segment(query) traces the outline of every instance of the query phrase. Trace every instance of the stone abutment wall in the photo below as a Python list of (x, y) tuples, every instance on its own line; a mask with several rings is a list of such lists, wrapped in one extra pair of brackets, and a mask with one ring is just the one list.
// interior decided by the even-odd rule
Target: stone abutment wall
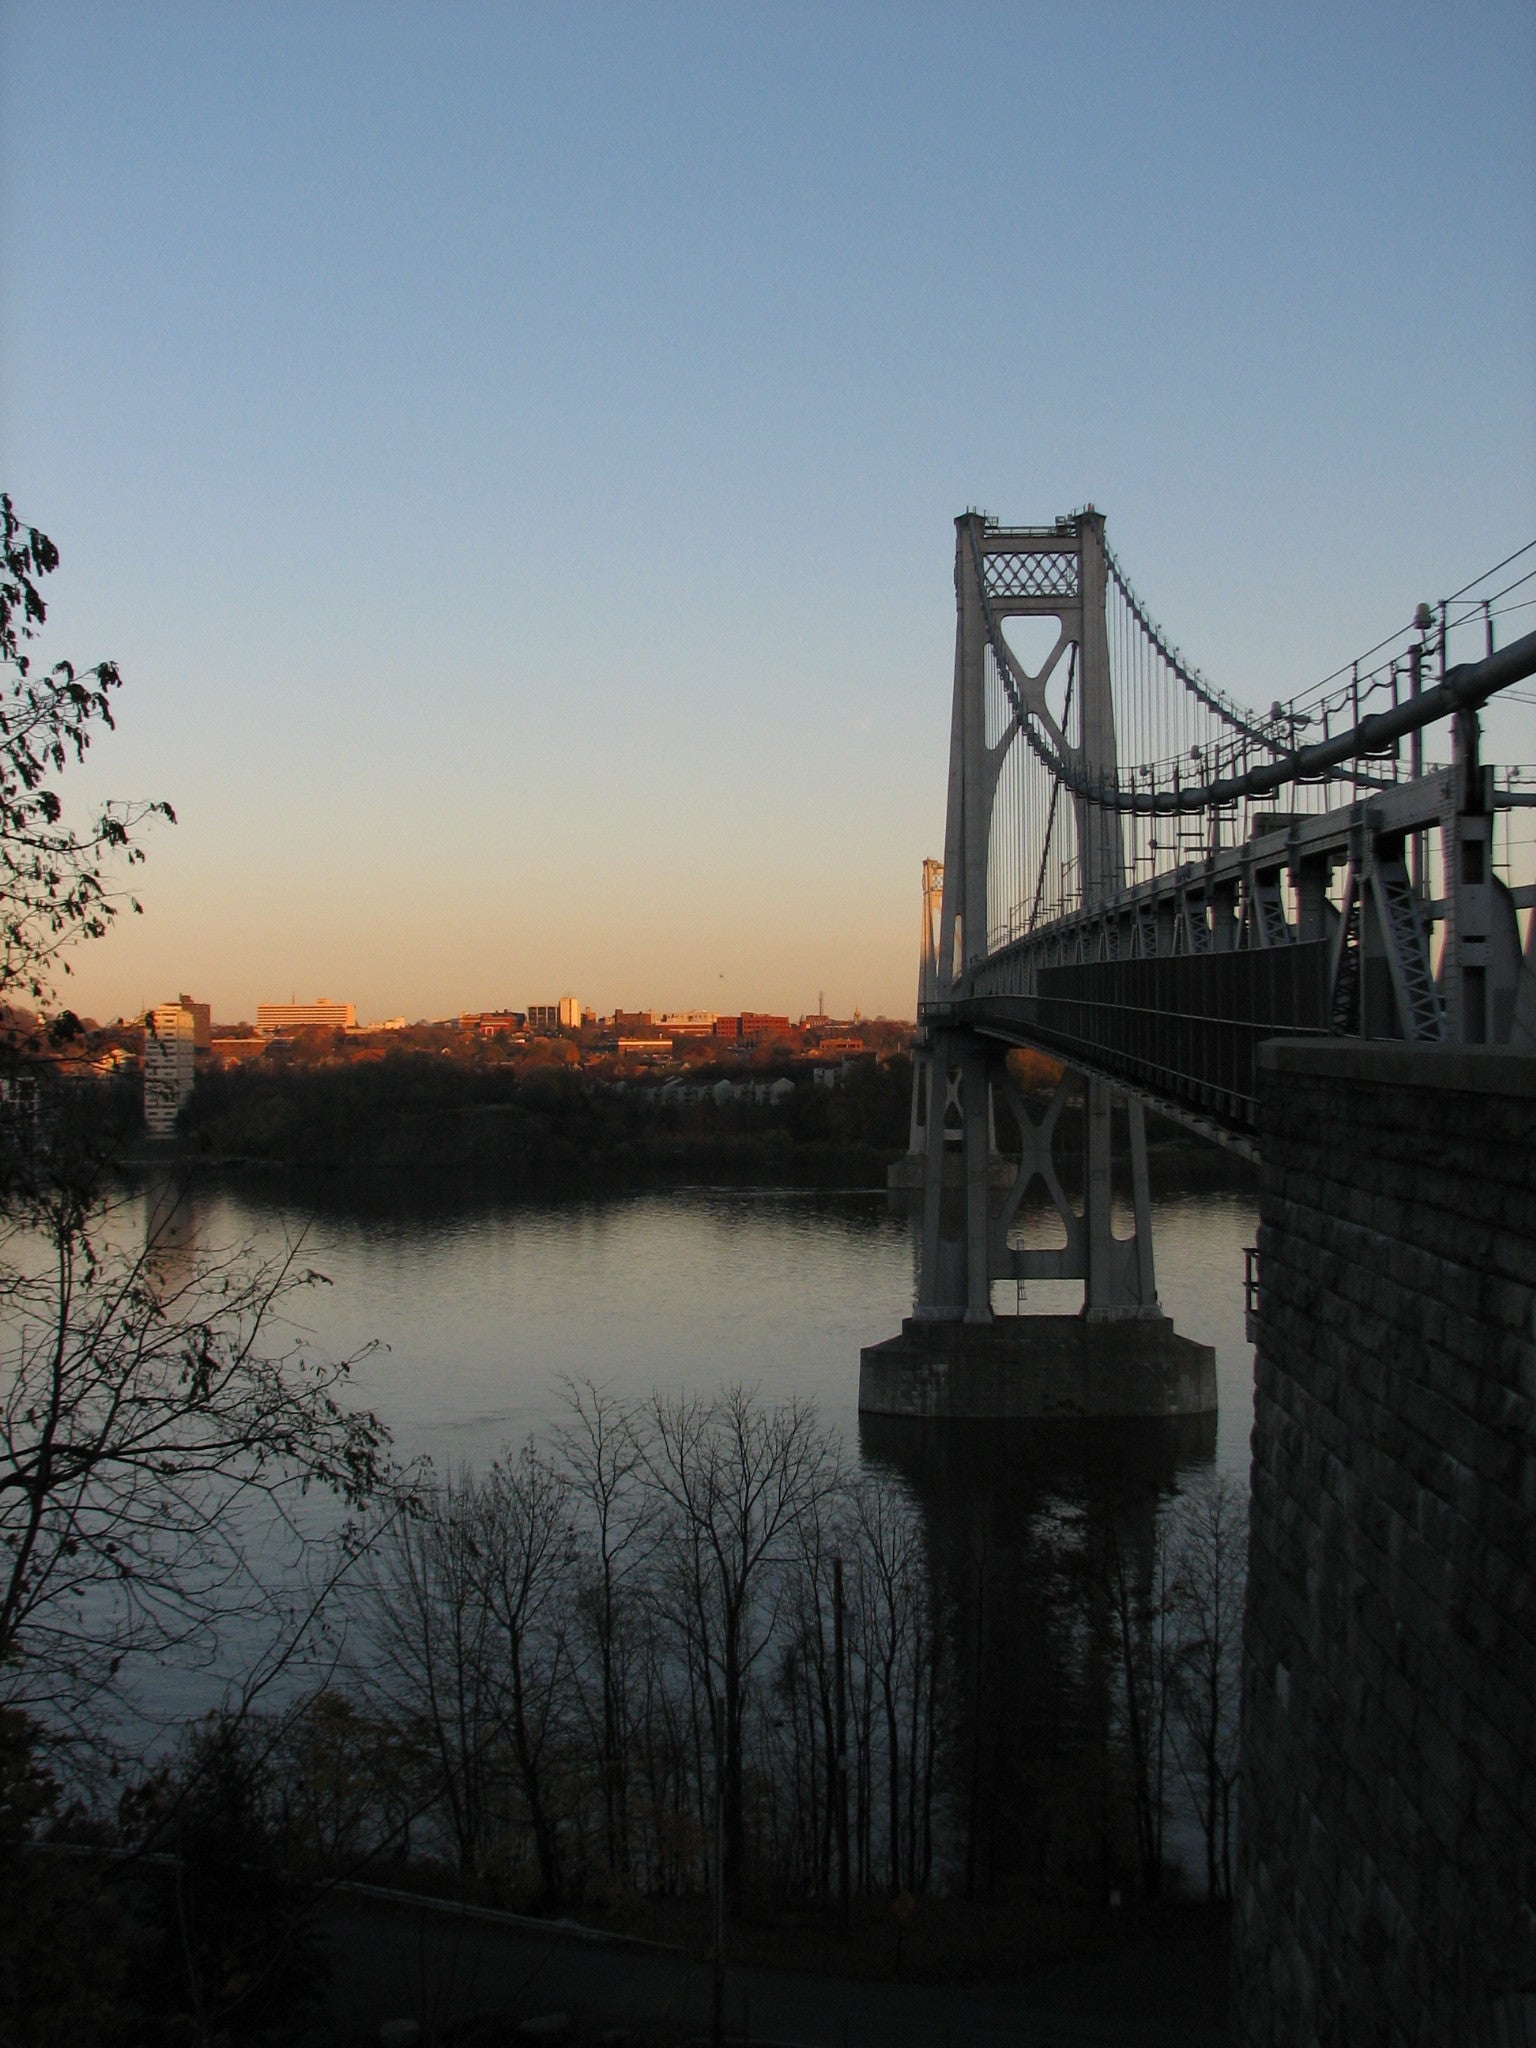
[(1250, 1574), (1244, 1660), (1240, 1854), (1236, 1904), (1236, 2038), (1248, 2048), (1369, 2048), (1504, 2040), (1517, 1987), (1536, 1982), (1536, 1057), (1492, 1051), (1425, 1051), (1327, 1041), (1265, 1048), (1261, 1085), (1261, 1216)]

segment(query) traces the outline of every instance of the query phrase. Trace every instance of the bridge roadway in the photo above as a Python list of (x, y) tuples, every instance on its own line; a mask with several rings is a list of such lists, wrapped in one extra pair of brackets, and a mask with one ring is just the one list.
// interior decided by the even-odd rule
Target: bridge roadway
[[(1045, 528), (1004, 532), (977, 514), (957, 520), (957, 652), (945, 861), (928, 864), (918, 1008), (925, 1034), (1036, 1046), (1213, 1136), (1252, 1150), (1257, 1119), (1256, 1052), (1266, 1039), (1323, 1036), (1536, 1049), (1536, 930), (1523, 948), (1518, 919), (1536, 904), (1536, 883), (1511, 889), (1497, 874), (1496, 821), (1529, 797), (1480, 764), (1478, 712), (1495, 694), (1536, 673), (1536, 632), (1493, 650), (1491, 612), (1483, 657), (1448, 667), (1449, 607), (1441, 606), (1438, 682), (1425, 687), (1431, 608), (1419, 607), (1415, 639), (1381, 673), (1353, 676), (1331, 699), (1247, 714), (1219, 697), (1159, 637), (1107, 549), (1101, 516), (1090, 512)], [(1055, 650), (1032, 676), (1003, 633), (1018, 614), (1057, 631)], [(1126, 764), (1121, 740), (1150, 731), (1199, 741), (1163, 761)], [(1424, 772), (1422, 731), (1435, 722), (1449, 726), (1452, 763)], [(1046, 695), (1067, 653), (1065, 698)], [(1075, 688), (1079, 738), (1068, 737)]]

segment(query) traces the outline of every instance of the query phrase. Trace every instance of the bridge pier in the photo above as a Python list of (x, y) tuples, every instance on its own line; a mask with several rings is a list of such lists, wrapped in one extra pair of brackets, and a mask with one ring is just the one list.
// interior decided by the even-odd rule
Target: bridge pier
[[(1011, 1418), (1188, 1416), (1212, 1413), (1216, 1405), (1214, 1351), (1176, 1335), (1157, 1298), (1144, 1115), (1140, 1102), (1096, 1078), (1065, 1071), (1047, 1103), (1031, 1105), (1008, 1068), (1006, 1046), (970, 1029), (935, 1029), (927, 1046), (928, 1078), (922, 1123), (921, 1237), (917, 1301), (899, 1336), (861, 1352), (860, 1411), (865, 1414)], [(1084, 1306), (1076, 1316), (1022, 1312), (1029, 1284), (1044, 1280), (1081, 1280)], [(1054, 1246), (1023, 1243), (1023, 1204), (1041, 1188), (1064, 1241)], [(1128, 1170), (1132, 1235), (1115, 1234), (1116, 1126), (1124, 1126), (1119, 1154)], [(993, 1295), (998, 1283), (1015, 1287), (1015, 1311), (1000, 1309)], [(1067, 1158), (1063, 1129), (1076, 1125), (1078, 1159)]]
[[(1085, 1316), (1092, 1322), (1164, 1319), (1156, 1291), (1144, 1112), (1140, 1101), (1096, 1077), (1065, 1070), (1049, 1102), (1036, 1115), (1007, 1067), (1007, 1047), (970, 1030), (935, 1031), (928, 1051), (930, 1100), (922, 1136), (922, 1244), (915, 1321), (990, 1325), (995, 1319), (993, 1283), (1067, 1279), (1083, 1281)], [(1027, 1247), (1013, 1241), (1022, 1203), (1038, 1183), (1044, 1189), (1064, 1236), (1060, 1247)], [(1063, 1115), (1080, 1093), (1081, 1173), (1082, 1206), (1073, 1203), (1064, 1186), (1065, 1161), (1057, 1156)], [(1133, 1231), (1126, 1239), (1113, 1231), (1113, 1138), (1116, 1120), (1123, 1120)], [(1001, 1158), (1012, 1164), (1011, 1180), (1001, 1188), (995, 1168)], [(956, 1148), (960, 1155), (959, 1186), (945, 1164)], [(1006, 1147), (1000, 1132), (1011, 1122), (1016, 1142)]]
[(899, 1335), (861, 1351), (859, 1411), (862, 1416), (912, 1417), (926, 1420), (1071, 1421), (1187, 1418), (1214, 1415), (1216, 1404), (1214, 1351), (1174, 1332), (1171, 1321), (1090, 1323), (1083, 1314), (998, 1316), (989, 1325), (905, 1319)]

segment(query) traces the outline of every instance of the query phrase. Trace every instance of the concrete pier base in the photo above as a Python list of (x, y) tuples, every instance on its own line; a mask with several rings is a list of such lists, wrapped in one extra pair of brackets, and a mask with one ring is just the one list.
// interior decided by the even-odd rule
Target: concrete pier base
[[(894, 1194), (921, 1192), (925, 1184), (926, 1162), (923, 1156), (909, 1153), (888, 1164), (886, 1176), (887, 1191)], [(990, 1188), (1006, 1192), (1012, 1188), (1017, 1174), (1017, 1162), (995, 1154), (989, 1161), (987, 1183)], [(945, 1187), (960, 1188), (964, 1186), (963, 1162), (957, 1149), (951, 1149), (945, 1155), (942, 1166), (942, 1183)]]
[(1081, 1314), (1000, 1316), (988, 1324), (906, 1318), (899, 1335), (861, 1351), (859, 1413), (866, 1415), (989, 1420), (1197, 1416), (1214, 1413), (1217, 1405), (1214, 1349), (1178, 1335), (1166, 1318), (1090, 1321)]

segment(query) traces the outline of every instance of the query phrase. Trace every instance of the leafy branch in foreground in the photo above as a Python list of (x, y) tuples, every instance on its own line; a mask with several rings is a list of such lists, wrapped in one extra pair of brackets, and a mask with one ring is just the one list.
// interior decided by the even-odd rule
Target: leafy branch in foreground
[(64, 660), (35, 675), (29, 646), (47, 617), (38, 582), (58, 566), (58, 550), (47, 535), (17, 519), (9, 494), (0, 493), (0, 991), (24, 990), (36, 999), (46, 994), (51, 970), (70, 971), (62, 952), (79, 939), (103, 936), (120, 909), (111, 870), (116, 861), (135, 866), (145, 858), (135, 834), (154, 815), (176, 822), (170, 804), (157, 801), (108, 804), (89, 827), (80, 831), (62, 822), (62, 805), (50, 779), (82, 759), (100, 728), (113, 729), (111, 696), (122, 684), (117, 665), (107, 660), (81, 672)]

